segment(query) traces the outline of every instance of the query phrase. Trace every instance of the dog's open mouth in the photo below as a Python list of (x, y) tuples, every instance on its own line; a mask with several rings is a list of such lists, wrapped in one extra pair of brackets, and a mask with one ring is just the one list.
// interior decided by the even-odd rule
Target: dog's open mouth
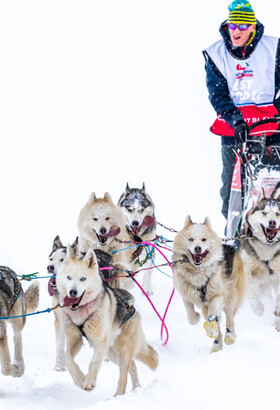
[(56, 288), (57, 290), (56, 280), (56, 276), (52, 276), (54, 277), (51, 277), (48, 283), (48, 291), (50, 296), (53, 296), (55, 293)]
[(193, 254), (191, 253), (193, 260), (194, 264), (197, 266), (201, 265), (201, 264), (203, 260), (207, 255), (210, 252), (206, 249), (203, 253), (197, 253)]
[(79, 306), (84, 295), (85, 291), (84, 291), (81, 296), (77, 298), (73, 297), (65, 296), (63, 303), (63, 307), (68, 307), (73, 311), (77, 310)]
[(133, 233), (131, 234), (138, 236), (140, 232), (141, 228), (141, 225), (135, 226), (137, 227), (133, 226), (130, 225), (128, 229)]
[(95, 230), (96, 235), (101, 246), (105, 246), (107, 244), (107, 240), (110, 236), (111, 237), (118, 235), (120, 232), (121, 231), (119, 227), (115, 228), (111, 228), (109, 232), (105, 234), (101, 235), (102, 234), (97, 234), (97, 233)]
[(107, 242), (107, 237), (102, 235), (98, 235), (96, 232), (96, 235), (101, 246), (105, 246)]
[(265, 236), (268, 243), (273, 243), (278, 231), (279, 231), (279, 228), (267, 228), (262, 225), (261, 226)]
[(155, 222), (155, 218), (149, 215), (146, 215), (143, 220), (141, 224), (136, 226), (130, 225), (128, 229), (134, 234), (132, 235), (134, 235), (138, 236), (140, 232), (143, 227), (148, 227), (154, 224)]

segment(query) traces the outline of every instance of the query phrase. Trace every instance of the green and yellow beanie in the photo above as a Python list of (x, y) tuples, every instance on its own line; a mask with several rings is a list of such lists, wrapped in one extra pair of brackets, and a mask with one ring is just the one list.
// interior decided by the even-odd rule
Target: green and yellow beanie
[(229, 16), (227, 22), (227, 23), (240, 24), (256, 24), (257, 22), (255, 16), (255, 14), (252, 8), (250, 3), (246, 0), (235, 0), (228, 6), (229, 12)]

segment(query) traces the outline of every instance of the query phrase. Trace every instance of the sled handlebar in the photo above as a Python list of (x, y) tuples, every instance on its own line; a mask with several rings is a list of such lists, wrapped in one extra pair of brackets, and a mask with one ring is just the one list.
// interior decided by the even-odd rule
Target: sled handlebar
[(261, 125), (266, 124), (272, 123), (276, 123), (280, 124), (280, 115), (278, 116), (277, 116), (258, 121), (249, 126), (249, 133), (255, 128)]

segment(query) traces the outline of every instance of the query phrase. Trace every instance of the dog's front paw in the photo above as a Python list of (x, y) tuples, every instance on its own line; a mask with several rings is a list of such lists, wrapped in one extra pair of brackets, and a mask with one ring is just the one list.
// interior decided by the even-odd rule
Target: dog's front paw
[(228, 345), (234, 344), (236, 340), (236, 336), (235, 332), (228, 330), (227, 329), (226, 334), (224, 340), (224, 342)]
[(215, 340), (213, 345), (211, 349), (211, 353), (214, 353), (219, 351), (222, 350), (222, 344)]
[(193, 312), (191, 316), (190, 314), (188, 317), (188, 320), (191, 325), (195, 325), (199, 322), (200, 318), (200, 314), (196, 312)]
[(66, 371), (66, 366), (64, 364), (60, 363), (56, 363), (55, 367), (55, 371), (61, 372)]
[(15, 363), (11, 365), (11, 375), (14, 377), (21, 377), (23, 375), (24, 371), (24, 367), (23, 363)]
[(219, 329), (217, 320), (216, 319), (214, 320), (209, 320), (206, 322), (204, 322), (204, 328), (206, 331), (208, 337), (213, 338), (217, 338), (219, 334)]
[(85, 376), (81, 371), (77, 371), (77, 372), (74, 373), (76, 374), (72, 374), (72, 377), (74, 382), (78, 387), (83, 388), (83, 385), (85, 380)]
[(96, 386), (96, 381), (90, 376), (88, 374), (85, 378), (82, 388), (87, 391), (89, 391), (93, 390)]

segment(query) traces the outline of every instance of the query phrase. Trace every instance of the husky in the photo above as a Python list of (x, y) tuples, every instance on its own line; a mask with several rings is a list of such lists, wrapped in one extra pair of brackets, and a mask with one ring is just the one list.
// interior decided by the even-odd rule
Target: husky
[(113, 254), (113, 266), (119, 270), (118, 276), (122, 278), (109, 281), (111, 287), (120, 287), (129, 288), (133, 283), (131, 279), (126, 277), (131, 270), (132, 272), (130, 260), (132, 251), (126, 249), (126, 244), (130, 239), (126, 231), (125, 217), (120, 207), (114, 204), (109, 193), (106, 192), (103, 198), (97, 198), (94, 191), (90, 196), (88, 201), (85, 206), (81, 209), (78, 220), (79, 238), (79, 249), (82, 256), (90, 249), (99, 249), (109, 254)]
[[(145, 242), (150, 242), (156, 239), (156, 229), (155, 208), (151, 197), (147, 194), (144, 182), (141, 189), (137, 188), (130, 188), (127, 182), (126, 189), (119, 199), (118, 204), (122, 209), (126, 217), (126, 229), (131, 239), (134, 243)], [(139, 251), (136, 249), (133, 260), (134, 266), (134, 272), (138, 270), (144, 264), (147, 269), (144, 274), (143, 281), (143, 288), (148, 295), (152, 295), (151, 276), (153, 264), (151, 258), (155, 259), (154, 248), (151, 249), (151, 256), (150, 254), (147, 260), (147, 254), (146, 250), (139, 246)]]
[[(49, 279), (48, 290), (51, 297), (52, 295), (52, 302), (53, 308), (59, 304), (59, 294), (57, 289), (56, 278), (57, 273), (63, 262), (65, 258), (66, 254), (67, 247), (63, 245), (58, 234), (54, 239), (51, 252), (48, 258), (48, 262), (47, 271), (53, 276)], [(54, 309), (55, 321), (55, 330), (56, 352), (56, 357), (55, 370), (60, 371), (66, 371), (64, 353), (65, 355), (65, 339), (61, 316), (61, 309)]]
[[(14, 377), (19, 377), (23, 375), (25, 367), (22, 351), (22, 331), (26, 322), (26, 314), (33, 313), (36, 311), (39, 303), (39, 287), (37, 282), (33, 282), (25, 293), (16, 274), (13, 270), (6, 266), (0, 266), (0, 342), (0, 356), (2, 372), (5, 375), (11, 375)], [(6, 323), (10, 323), (12, 326), (14, 334), (14, 363), (11, 363), (6, 328)], [(10, 319), (4, 319), (12, 316), (18, 316)]]
[(174, 253), (173, 257), (174, 273), (174, 285), (182, 297), (187, 313), (189, 323), (193, 325), (197, 324), (201, 315), (195, 310), (195, 306), (201, 310), (205, 320), (204, 327), (208, 336), (215, 339), (211, 351), (216, 352), (222, 349), (223, 343), (223, 336), (220, 329), (220, 321), (223, 310), (226, 316), (226, 332), (224, 340), (226, 344), (233, 344), (236, 339), (234, 324), (234, 317), (245, 296), (248, 285), (248, 279), (244, 270), (242, 260), (234, 248), (228, 245), (223, 246), (216, 233), (212, 230), (209, 217), (201, 224), (193, 223), (190, 216), (187, 216), (183, 229), (177, 233), (174, 239)]
[[(93, 390), (96, 386), (96, 381), (99, 370), (105, 357), (119, 365), (120, 375), (116, 395), (125, 394), (128, 372), (131, 377), (133, 390), (140, 385), (134, 360), (138, 359), (155, 371), (158, 364), (158, 356), (154, 349), (146, 343), (142, 328), (140, 315), (131, 304), (135, 298), (126, 290), (110, 288), (102, 278), (99, 272), (97, 259), (93, 250), (89, 249), (83, 258), (76, 255), (72, 248), (68, 245), (66, 257), (57, 275), (57, 285), (63, 307), (62, 311), (64, 328), (66, 336), (66, 365), (75, 384), (86, 391)], [(83, 336), (87, 339), (90, 346), (94, 348), (94, 352), (90, 362), (87, 375), (82, 372), (74, 359), (81, 347)]]
[(242, 241), (242, 255), (244, 262), (245, 269), (250, 273), (252, 281), (251, 285), (250, 300), (251, 305), (255, 313), (262, 315), (264, 311), (264, 305), (261, 297), (265, 292), (272, 291), (275, 295), (275, 327), (280, 332), (280, 231), (280, 183), (278, 183), (275, 188), (270, 197), (266, 197), (263, 187), (261, 188), (255, 204), (247, 213), (244, 228), (244, 232), (245, 236)]
[[(58, 234), (53, 241), (52, 250), (48, 258), (48, 262), (47, 271), (52, 275), (48, 284), (48, 291), (52, 299), (53, 308), (59, 304), (59, 294), (57, 289), (56, 278), (57, 273), (65, 258), (67, 247), (63, 245)], [(56, 352), (56, 356), (55, 371), (66, 371), (65, 362), (65, 339), (61, 315), (61, 309), (54, 309), (55, 321), (55, 330)], [(108, 267), (112, 266), (112, 256), (98, 249), (95, 251), (98, 261), (99, 267)], [(116, 271), (106, 270), (102, 270), (101, 273), (104, 280), (107, 280), (114, 276), (118, 275)], [(78, 245), (79, 239), (78, 236), (72, 245), (72, 251), (79, 255)]]

